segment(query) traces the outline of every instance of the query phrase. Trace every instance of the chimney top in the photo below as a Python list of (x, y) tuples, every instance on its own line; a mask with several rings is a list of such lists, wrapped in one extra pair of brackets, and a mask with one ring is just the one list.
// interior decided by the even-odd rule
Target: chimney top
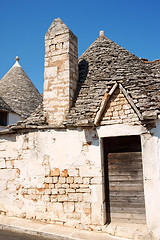
[(101, 37), (105, 36), (104, 33), (104, 31), (102, 29), (99, 33), (99, 37)]

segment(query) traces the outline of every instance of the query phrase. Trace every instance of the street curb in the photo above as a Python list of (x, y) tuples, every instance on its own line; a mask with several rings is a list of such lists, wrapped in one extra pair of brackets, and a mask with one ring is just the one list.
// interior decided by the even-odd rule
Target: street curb
[(75, 238), (66, 236), (58, 235), (60, 234), (48, 233), (43, 231), (26, 229), (19, 227), (11, 226), (13, 225), (0, 224), (0, 230), (6, 230), (12, 232), (22, 233), (34, 236), (41, 237), (48, 239), (57, 240), (58, 237), (58, 240), (81, 240), (83, 239), (77, 238)]
[(7, 231), (14, 232), (40, 237), (42, 237), (47, 240), (47, 239), (58, 240), (132, 240), (128, 238), (119, 237), (110, 235), (110, 234), (99, 232), (94, 231), (90, 231), (74, 228), (57, 225), (49, 223), (40, 222), (32, 220), (27, 219), (23, 219), (15, 217), (4, 216), (0, 215), (0, 230), (5, 230)]

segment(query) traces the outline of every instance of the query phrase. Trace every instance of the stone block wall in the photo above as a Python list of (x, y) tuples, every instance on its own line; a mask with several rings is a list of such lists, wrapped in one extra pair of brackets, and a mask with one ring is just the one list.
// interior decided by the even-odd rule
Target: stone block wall
[(95, 130), (86, 130), (78, 129), (78, 131), (70, 130), (61, 130), (57, 131), (53, 130), (25, 133), (27, 134), (11, 135), (0, 138), (0, 181), (1, 185), (0, 198), (0, 213), (9, 216), (15, 216), (23, 218), (33, 219), (48, 222), (86, 229), (97, 227), (103, 224), (102, 197), (102, 180), (101, 161), (99, 144), (99, 140)]
[(140, 125), (140, 122), (137, 115), (130, 105), (120, 89), (118, 88), (117, 88), (109, 100), (107, 104), (103, 115), (101, 121), (101, 125), (105, 125), (120, 124), (131, 124)]
[[(34, 187), (32, 188), (22, 188), (17, 190), (17, 196), (22, 194), (24, 198), (29, 200), (35, 202), (37, 206), (33, 215), (29, 215), (26, 212), (26, 217), (30, 217), (35, 218), (39, 220), (44, 220), (50, 222), (59, 223), (70, 226), (78, 226), (83, 223), (87, 225), (91, 224), (91, 185), (93, 180), (95, 185), (97, 184), (94, 178), (86, 178), (70, 176), (66, 176), (67, 170), (64, 177), (59, 176), (47, 177), (44, 178), (44, 182), (41, 188)], [(39, 202), (43, 202), (43, 208), (38, 208)], [(55, 174), (50, 175), (58, 175), (59, 169), (56, 169)]]
[(60, 19), (55, 19), (51, 25), (45, 37), (45, 54), (44, 87), (43, 99), (44, 99), (43, 103), (46, 114), (47, 120), (50, 125), (59, 125), (65, 118), (66, 113), (67, 113), (72, 105), (77, 85), (78, 77), (78, 59), (77, 38)]

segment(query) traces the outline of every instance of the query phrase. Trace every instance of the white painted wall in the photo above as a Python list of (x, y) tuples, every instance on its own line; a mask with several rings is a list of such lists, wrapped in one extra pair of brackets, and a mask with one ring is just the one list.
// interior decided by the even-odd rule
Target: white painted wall
[(151, 133), (145, 133), (141, 135), (142, 149), (143, 170), (144, 182), (145, 203), (146, 207), (146, 218), (148, 227), (152, 230), (157, 237), (157, 239), (160, 239), (160, 213), (159, 215), (160, 209), (160, 150), (159, 152), (160, 146), (160, 122), (159, 119), (156, 123), (156, 127), (149, 132)]
[[(46, 217), (43, 211), (40, 210), (40, 204), (44, 206), (47, 204), (46, 200), (35, 202), (28, 198), (24, 198), (21, 192), (24, 188), (32, 189), (39, 188), (43, 188), (45, 176), (49, 171), (58, 168), (61, 172), (67, 168), (69, 176), (85, 178), (94, 178), (89, 187), (91, 190), (90, 202), (92, 210), (90, 217), (90, 223), (93, 224), (103, 225), (105, 218), (105, 210), (103, 190), (103, 167), (102, 169), (103, 161), (102, 140), (104, 137), (137, 135), (141, 135), (143, 168), (144, 178), (144, 188), (147, 224), (150, 230), (157, 234), (157, 239), (160, 238), (160, 150), (160, 121), (157, 121), (156, 128), (152, 130), (152, 134), (145, 128), (141, 126), (123, 125), (102, 126), (95, 129), (84, 129), (80, 128), (73, 130), (69, 129), (36, 131), (25, 134), (20, 134), (0, 135), (0, 182), (1, 186), (0, 197), (0, 210), (6, 211), (7, 215), (22, 216), (27, 211), (27, 217), (33, 217), (37, 214), (41, 214), (41, 218)], [(63, 212), (63, 217), (65, 216)]]

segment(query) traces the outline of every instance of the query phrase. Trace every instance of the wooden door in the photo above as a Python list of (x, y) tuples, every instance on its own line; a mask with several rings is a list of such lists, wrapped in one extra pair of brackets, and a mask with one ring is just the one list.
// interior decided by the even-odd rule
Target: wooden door
[(108, 183), (107, 182), (108, 187), (107, 194), (108, 194), (107, 201), (107, 209), (111, 222), (115, 221), (135, 223), (145, 223), (145, 209), (144, 196), (143, 181), (142, 158), (141, 152), (115, 152), (117, 153), (111, 152), (113, 153), (108, 153), (108, 167), (107, 171), (108, 175), (107, 179)]

